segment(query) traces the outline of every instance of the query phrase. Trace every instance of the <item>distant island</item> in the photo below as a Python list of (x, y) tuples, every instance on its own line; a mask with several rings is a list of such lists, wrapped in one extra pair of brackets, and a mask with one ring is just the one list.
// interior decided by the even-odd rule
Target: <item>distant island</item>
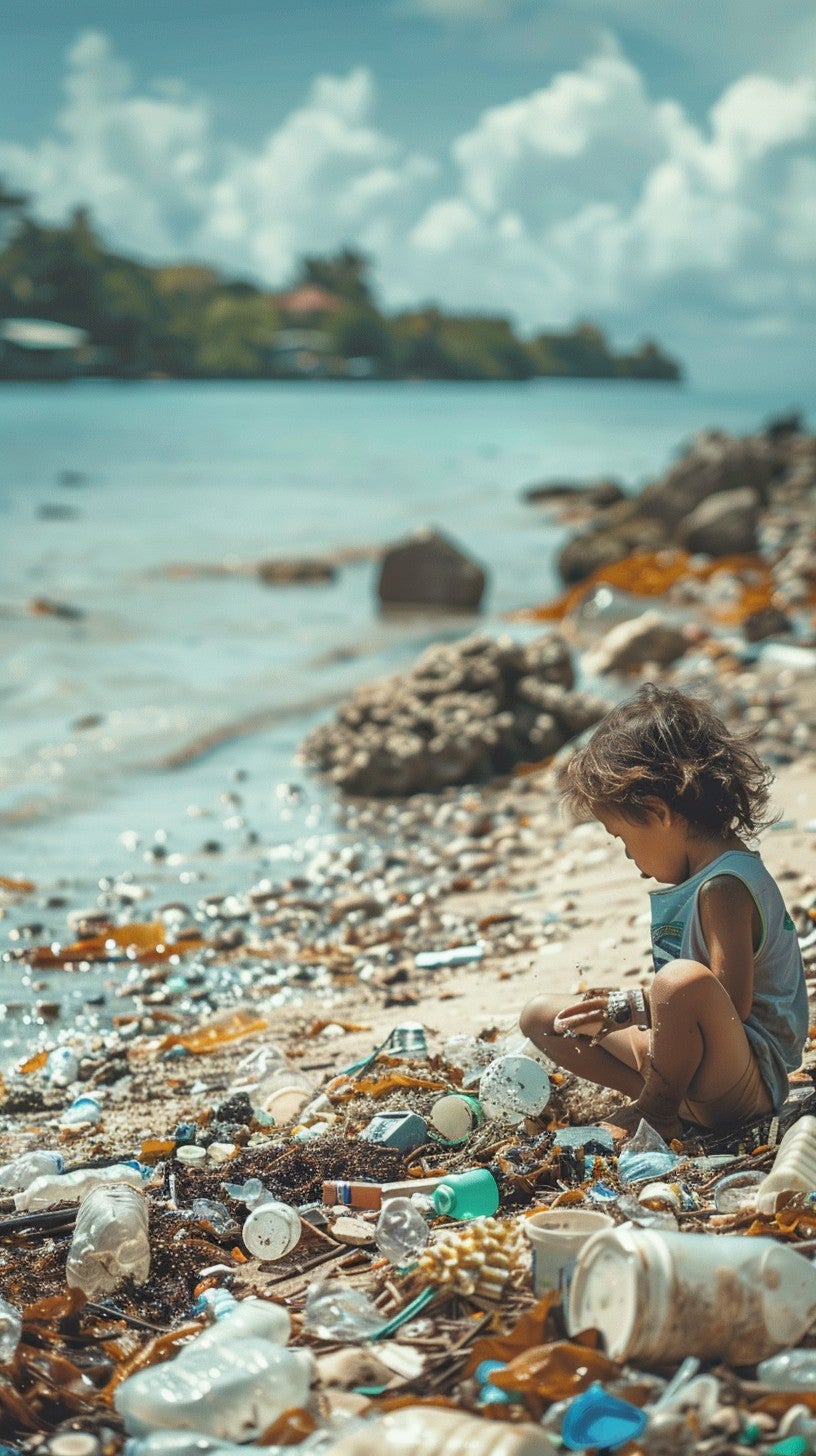
[(521, 381), (536, 377), (596, 378), (679, 381), (682, 367), (649, 339), (631, 352), (615, 353), (601, 329), (586, 321), (565, 332), (542, 332), (529, 339), (519, 338), (508, 318), (447, 313), (433, 305), (388, 315), (378, 305), (368, 279), (369, 259), (348, 247), (331, 257), (304, 257), (289, 289), (270, 293), (245, 280), (225, 278), (217, 269), (193, 263), (151, 266), (106, 250), (86, 211), (79, 208), (65, 227), (45, 227), (27, 213), (25, 200), (0, 188), (0, 207), (8, 220), (0, 257), (0, 379), (53, 379), (87, 375), (126, 378), (235, 379), (410, 379), (464, 381)]

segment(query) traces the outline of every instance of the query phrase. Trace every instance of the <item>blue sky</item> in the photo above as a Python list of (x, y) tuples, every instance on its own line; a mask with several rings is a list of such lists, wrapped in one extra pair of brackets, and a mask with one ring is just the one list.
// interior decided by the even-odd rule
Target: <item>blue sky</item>
[(509, 313), (524, 330), (594, 317), (621, 343), (652, 333), (687, 360), (694, 378), (751, 381), (761, 356), (765, 374), (793, 386), (813, 355), (816, 309), (816, 6), (801, 0), (392, 0), (164, 0), (6, 0), (0, 12), (0, 176), (30, 192), (40, 216), (58, 219), (79, 202), (88, 203), (106, 240), (146, 258), (196, 257), (274, 286), (288, 282), (299, 256), (354, 242), (373, 256), (380, 295), (391, 306), (435, 298), (448, 307)]

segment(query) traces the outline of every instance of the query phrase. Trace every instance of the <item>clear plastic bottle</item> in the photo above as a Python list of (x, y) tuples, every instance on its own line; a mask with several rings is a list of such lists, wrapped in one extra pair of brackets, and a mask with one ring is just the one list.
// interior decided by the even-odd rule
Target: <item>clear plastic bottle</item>
[(479, 1080), (479, 1100), (487, 1118), (500, 1118), (515, 1124), (527, 1117), (534, 1117), (543, 1112), (549, 1101), (551, 1090), (550, 1079), (539, 1061), (522, 1055), (501, 1056), (490, 1063)]
[(264, 1339), (282, 1347), (288, 1343), (291, 1327), (289, 1314), (284, 1307), (271, 1301), (251, 1296), (238, 1301), (229, 1291), (222, 1289), (205, 1290), (201, 1301), (210, 1308), (215, 1322), (194, 1338), (180, 1353), (179, 1358), (184, 1358), (190, 1351), (211, 1348), (225, 1340), (232, 1341), (248, 1338)]
[(20, 1340), (22, 1329), (22, 1318), (20, 1312), (16, 1307), (0, 1297), (0, 1364), (5, 1364), (13, 1358)]
[(158, 1430), (195, 1430), (204, 1435), (241, 1443), (256, 1441), (285, 1410), (305, 1406), (315, 1364), (308, 1351), (285, 1349), (267, 1340), (245, 1339), (219, 1342), (214, 1348), (191, 1349), (182, 1357), (140, 1371), (123, 1381), (114, 1394), (114, 1402), (129, 1435), (143, 1436)]
[(772, 1169), (756, 1189), (756, 1208), (761, 1213), (774, 1213), (776, 1206), (777, 1196), (781, 1194), (816, 1191), (816, 1117), (806, 1114), (791, 1126), (781, 1140)]
[(427, 1243), (430, 1231), (427, 1221), (409, 1198), (394, 1197), (385, 1203), (380, 1213), (376, 1227), (375, 1240), (379, 1252), (397, 1268), (413, 1262)]
[(62, 1202), (81, 1202), (93, 1188), (104, 1185), (125, 1184), (138, 1189), (142, 1184), (142, 1176), (137, 1165), (123, 1163), (99, 1168), (79, 1169), (69, 1173), (59, 1174), (48, 1174), (36, 1177), (32, 1183), (14, 1198), (15, 1206), (20, 1213), (44, 1210)]
[(90, 1300), (111, 1293), (128, 1277), (138, 1285), (148, 1280), (150, 1266), (150, 1248), (148, 1236), (148, 1204), (141, 1191), (127, 1185), (115, 1184), (109, 1187), (97, 1187), (88, 1194), (80, 1206), (66, 1265), (66, 1277), (69, 1287), (80, 1287)]
[(371, 1452), (388, 1452), (390, 1456), (555, 1456), (555, 1448), (545, 1430), (540, 1426), (511, 1424), (478, 1418), (462, 1412), (426, 1406), (410, 1406), (362, 1422), (330, 1448), (331, 1456), (371, 1456)]
[(304, 1330), (322, 1339), (339, 1340), (347, 1343), (365, 1340), (380, 1330), (385, 1322), (382, 1315), (365, 1292), (338, 1280), (325, 1280), (311, 1285), (307, 1294), (304, 1318)]
[(431, 1203), (438, 1214), (461, 1220), (494, 1215), (499, 1208), (500, 1198), (499, 1188), (493, 1175), (487, 1168), (476, 1168), (463, 1173), (448, 1176), (431, 1194)]
[(757, 1376), (761, 1383), (773, 1389), (785, 1391), (807, 1391), (816, 1392), (816, 1348), (793, 1348), (774, 1355), (760, 1363), (757, 1368)]
[(36, 1178), (61, 1173), (64, 1165), (63, 1156), (55, 1151), (35, 1150), (17, 1156), (8, 1163), (0, 1167), (0, 1190), (6, 1194), (15, 1194), (23, 1191), (31, 1185)]

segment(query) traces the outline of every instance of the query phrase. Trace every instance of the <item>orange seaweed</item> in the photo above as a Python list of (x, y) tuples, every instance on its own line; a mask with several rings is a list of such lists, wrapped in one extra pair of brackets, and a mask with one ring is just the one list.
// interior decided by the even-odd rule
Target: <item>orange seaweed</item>
[(193, 934), (175, 942), (170, 942), (165, 924), (160, 921), (136, 922), (123, 926), (107, 926), (100, 932), (62, 947), (43, 946), (35, 947), (28, 958), (35, 968), (61, 968), (77, 962), (104, 962), (125, 957), (147, 964), (164, 961), (173, 956), (200, 949), (205, 942), (199, 934)]

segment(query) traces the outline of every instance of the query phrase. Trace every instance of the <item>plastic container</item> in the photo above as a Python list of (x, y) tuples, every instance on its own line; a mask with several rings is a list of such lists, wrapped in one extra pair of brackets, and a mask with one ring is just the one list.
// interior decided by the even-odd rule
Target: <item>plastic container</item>
[(64, 1165), (62, 1154), (54, 1151), (36, 1150), (19, 1155), (0, 1168), (0, 1189), (6, 1194), (15, 1194), (28, 1188), (37, 1177), (60, 1175)]
[(13, 1358), (20, 1340), (22, 1329), (22, 1317), (20, 1311), (13, 1305), (0, 1296), (0, 1364), (6, 1364)]
[(421, 1058), (427, 1057), (428, 1053), (427, 1039), (424, 1024), (415, 1022), (405, 1022), (394, 1027), (383, 1050), (390, 1056)]
[(484, 1123), (484, 1113), (480, 1103), (475, 1097), (461, 1093), (451, 1093), (443, 1096), (434, 1103), (431, 1113), (431, 1124), (438, 1133), (449, 1142), (464, 1142), (478, 1126)]
[(229, 1441), (246, 1442), (257, 1440), (285, 1410), (303, 1406), (307, 1400), (314, 1364), (310, 1353), (282, 1348), (268, 1340), (246, 1339), (220, 1342), (215, 1348), (190, 1349), (184, 1356), (140, 1371), (125, 1380), (115, 1391), (114, 1402), (129, 1435), (145, 1435), (157, 1430), (192, 1430)]
[(96, 1124), (101, 1120), (102, 1110), (100, 1101), (96, 1098), (87, 1094), (83, 1094), (76, 1098), (63, 1113), (60, 1122), (61, 1126), (70, 1127)]
[(388, 1201), (381, 1210), (376, 1227), (375, 1240), (378, 1251), (397, 1268), (413, 1262), (428, 1242), (430, 1230), (425, 1219), (409, 1198), (395, 1198)]
[[(157, 1431), (148, 1436), (128, 1439), (124, 1446), (124, 1456), (247, 1456), (247, 1446), (235, 1443), (222, 1441), (199, 1432), (189, 1431)], [(280, 1448), (267, 1446), (265, 1456), (274, 1456)]]
[(302, 1222), (296, 1209), (279, 1201), (262, 1202), (253, 1209), (243, 1225), (242, 1238), (248, 1252), (261, 1260), (270, 1261), (284, 1257), (298, 1244), (302, 1233)]
[(457, 1411), (425, 1406), (409, 1406), (361, 1423), (331, 1447), (331, 1456), (371, 1456), (371, 1452), (387, 1452), (389, 1456), (555, 1456), (555, 1448), (543, 1428), (527, 1424), (509, 1424), (486, 1420)]
[(816, 1349), (790, 1349), (775, 1355), (761, 1362), (757, 1370), (757, 1378), (763, 1384), (777, 1390), (788, 1391), (805, 1391), (816, 1392)]
[(438, 1214), (461, 1220), (493, 1215), (499, 1209), (500, 1195), (497, 1183), (491, 1172), (485, 1168), (479, 1168), (446, 1177), (431, 1194), (431, 1203)]
[(792, 1125), (782, 1138), (771, 1170), (758, 1186), (756, 1192), (756, 1208), (760, 1213), (769, 1214), (775, 1211), (779, 1195), (795, 1192), (807, 1192), (816, 1191), (816, 1116), (805, 1115)]
[(540, 1063), (532, 1058), (520, 1055), (499, 1057), (488, 1066), (479, 1081), (479, 1100), (487, 1118), (501, 1118), (516, 1124), (528, 1116), (538, 1116), (548, 1105), (551, 1090), (549, 1077)]
[(213, 1312), (214, 1323), (204, 1330), (180, 1351), (178, 1358), (186, 1358), (189, 1352), (212, 1348), (225, 1341), (232, 1342), (243, 1339), (263, 1339), (282, 1347), (288, 1343), (291, 1327), (290, 1316), (284, 1307), (271, 1301), (249, 1296), (239, 1301), (226, 1289), (205, 1290), (202, 1300)]
[(148, 1236), (148, 1203), (141, 1191), (123, 1183), (107, 1187), (97, 1187), (88, 1194), (80, 1206), (66, 1263), (66, 1279), (69, 1286), (80, 1288), (90, 1300), (109, 1294), (129, 1278), (138, 1285), (147, 1281), (150, 1269), (150, 1248)]
[(797, 1343), (816, 1318), (816, 1269), (793, 1249), (760, 1237), (662, 1232), (628, 1226), (596, 1234), (579, 1253), (572, 1281), (567, 1314), (567, 1329), (572, 1335), (590, 1327), (598, 1330), (610, 1359), (668, 1363), (692, 1354), (702, 1359), (724, 1359), (735, 1365), (753, 1364)]
[(296, 1068), (285, 1066), (275, 1070), (263, 1081), (252, 1095), (252, 1105), (273, 1116), (277, 1124), (285, 1125), (295, 1120), (314, 1097), (314, 1088), (310, 1079)]
[(14, 1198), (15, 1206), (21, 1213), (48, 1209), (61, 1202), (81, 1202), (93, 1188), (104, 1185), (125, 1184), (135, 1188), (142, 1187), (142, 1177), (139, 1169), (128, 1164), (116, 1164), (107, 1167), (77, 1170), (63, 1174), (48, 1174), (35, 1178), (32, 1183)]
[(645, 1429), (648, 1421), (647, 1413), (640, 1408), (609, 1394), (598, 1381), (574, 1398), (564, 1416), (560, 1431), (562, 1443), (570, 1450), (577, 1451), (590, 1447), (603, 1450), (615, 1449), (629, 1441), (637, 1440)]
[(570, 1278), (580, 1251), (593, 1235), (603, 1230), (614, 1228), (614, 1220), (604, 1212), (565, 1207), (544, 1210), (524, 1220), (523, 1226), (532, 1247), (532, 1280), (535, 1293), (540, 1295), (551, 1289), (564, 1289)]
[(718, 1213), (729, 1213), (755, 1209), (756, 1205), (756, 1196), (759, 1187), (764, 1180), (763, 1176), (758, 1170), (744, 1169), (735, 1173), (727, 1175), (719, 1180), (714, 1187), (713, 1196), (716, 1209)]

